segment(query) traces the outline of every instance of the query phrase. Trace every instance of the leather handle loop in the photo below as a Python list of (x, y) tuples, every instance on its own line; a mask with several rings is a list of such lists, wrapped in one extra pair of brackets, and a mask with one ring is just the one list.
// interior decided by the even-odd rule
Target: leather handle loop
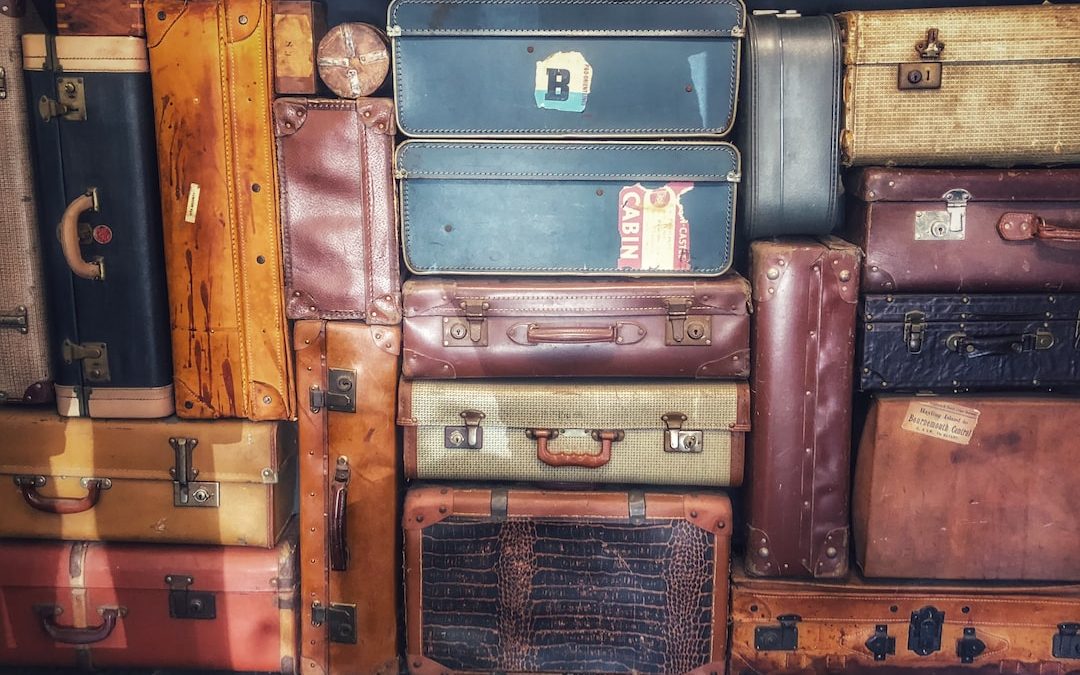
[(108, 638), (116, 627), (121, 611), (117, 608), (108, 608), (101, 610), (103, 621), (99, 626), (80, 628), (69, 626), (62, 626), (56, 623), (53, 608), (43, 608), (38, 610), (42, 628), (54, 641), (66, 644), (79, 645), (85, 645), (100, 642)]
[(574, 466), (592, 469), (599, 468), (611, 461), (613, 443), (623, 440), (624, 432), (620, 430), (604, 430), (592, 432), (592, 437), (600, 443), (600, 452), (596, 454), (568, 453), (552, 453), (549, 447), (549, 441), (559, 436), (559, 431), (552, 429), (526, 429), (526, 435), (531, 439), (535, 440), (537, 445), (537, 456), (540, 461), (552, 467)]
[(64, 257), (73, 274), (81, 278), (92, 280), (104, 280), (104, 261), (99, 258), (93, 261), (83, 259), (80, 247), (78, 231), (78, 222), (81, 215), (87, 211), (96, 210), (97, 204), (96, 191), (92, 188), (85, 193), (76, 198), (68, 205), (63, 214), (59, 228), (59, 237)]
[(949, 350), (968, 358), (975, 358), (988, 355), (1008, 355), (1019, 354), (1035, 350), (1044, 350), (1052, 347), (1055, 340), (1054, 335), (1047, 331), (1038, 331), (1034, 333), (1029, 333), (1006, 335), (985, 335), (971, 336), (961, 332), (951, 334), (946, 337), (945, 344)]
[(614, 325), (589, 327), (583, 326), (544, 326), (537, 324), (529, 324), (526, 333), (527, 342), (531, 344), (552, 343), (613, 343), (617, 344), (618, 327)]
[(72, 498), (44, 497), (36, 490), (45, 483), (37, 483), (30, 481), (21, 481), (15, 479), (21, 491), (25, 502), (38, 511), (56, 514), (73, 514), (85, 512), (95, 507), (99, 501), (103, 490), (103, 480), (99, 479), (85, 480), (85, 486), (88, 493), (82, 498)]
[(1080, 226), (1075, 227), (1049, 224), (1035, 213), (1026, 213), (1010, 212), (1002, 215), (998, 224), (999, 235), (1006, 241), (1024, 241), (1033, 239), (1051, 241), (1080, 242)]
[(332, 503), (329, 518), (329, 532), (330, 566), (332, 571), (343, 571), (348, 569), (349, 563), (349, 551), (347, 541), (347, 534), (346, 524), (348, 489), (347, 484), (335, 482), (332, 497)]

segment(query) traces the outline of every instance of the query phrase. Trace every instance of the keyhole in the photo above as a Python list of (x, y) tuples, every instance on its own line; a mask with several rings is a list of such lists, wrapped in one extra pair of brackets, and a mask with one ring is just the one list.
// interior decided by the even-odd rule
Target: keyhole
[(694, 340), (699, 340), (704, 336), (705, 330), (703, 325), (695, 322), (687, 324), (686, 332), (687, 336)]
[(462, 323), (456, 323), (451, 326), (449, 333), (450, 332), (451, 337), (459, 340), (464, 338), (467, 334), (467, 329)]

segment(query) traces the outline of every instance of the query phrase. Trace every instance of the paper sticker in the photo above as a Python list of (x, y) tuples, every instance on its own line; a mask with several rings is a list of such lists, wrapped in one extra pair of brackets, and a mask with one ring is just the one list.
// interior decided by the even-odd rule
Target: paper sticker
[(185, 216), (185, 222), (190, 223), (195, 223), (201, 189), (197, 183), (192, 183), (190, 187)]
[(592, 68), (580, 52), (557, 52), (536, 63), (535, 86), (535, 101), (538, 108), (581, 113), (585, 110), (588, 95), (591, 89)]
[(97, 225), (92, 230), (92, 237), (95, 242), (102, 245), (109, 244), (113, 238), (113, 232), (108, 225)]
[(667, 183), (662, 188), (646, 189), (640, 183), (622, 188), (619, 195), (619, 221), (620, 249), (618, 263), (619, 269), (660, 270), (690, 270), (690, 225), (684, 216), (680, 198), (695, 187), (693, 182)]
[(916, 401), (910, 403), (901, 429), (968, 446), (976, 427), (980, 412), (975, 409), (934, 400)]

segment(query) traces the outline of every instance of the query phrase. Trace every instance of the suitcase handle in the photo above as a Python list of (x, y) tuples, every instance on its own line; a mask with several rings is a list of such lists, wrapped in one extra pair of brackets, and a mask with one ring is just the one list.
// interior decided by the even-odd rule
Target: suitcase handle
[(120, 608), (111, 607), (101, 609), (100, 612), (103, 620), (101, 624), (93, 627), (79, 628), (71, 626), (61, 626), (55, 622), (56, 607), (37, 607), (43, 630), (55, 641), (66, 644), (81, 645), (91, 644), (103, 641), (109, 637), (116, 627), (118, 619), (124, 611)]
[(78, 229), (78, 222), (81, 215), (87, 211), (98, 211), (98, 198), (96, 188), (89, 188), (86, 192), (73, 200), (64, 211), (59, 227), (58, 233), (64, 257), (70, 269), (76, 276), (91, 280), (103, 280), (105, 276), (104, 262), (101, 256), (92, 261), (84, 260), (81, 253)]
[(953, 333), (947, 336), (945, 340), (946, 347), (959, 355), (974, 358), (987, 355), (1007, 355), (1033, 351), (1040, 351), (1051, 349), (1055, 342), (1054, 334), (1039, 328), (1036, 332), (1010, 335), (970, 336), (962, 332)]
[(1080, 241), (1080, 228), (1047, 224), (1045, 220), (1033, 213), (1023, 213), (1011, 212), (1003, 214), (999, 220), (998, 229), (1000, 236), (1007, 241), (1023, 241), (1033, 239), (1037, 239), (1053, 241)]
[(600, 443), (601, 447), (599, 454), (561, 453), (554, 453), (550, 451), (548, 443), (560, 434), (560, 430), (531, 428), (526, 430), (526, 435), (531, 439), (535, 440), (537, 445), (537, 456), (540, 461), (552, 467), (575, 466), (586, 468), (600, 468), (611, 460), (613, 442), (623, 441), (624, 434), (623, 430), (593, 430), (591, 434), (592, 438)]
[(87, 491), (86, 496), (79, 498), (63, 498), (45, 497), (39, 494), (37, 489), (45, 485), (44, 477), (15, 476), (15, 483), (20, 488), (25, 502), (35, 509), (44, 512), (58, 514), (74, 514), (87, 511), (95, 507), (100, 499), (102, 491), (112, 484), (108, 479), (85, 479), (81, 482)]
[(343, 571), (348, 569), (350, 555), (347, 540), (346, 521), (347, 511), (348, 489), (351, 471), (346, 457), (338, 457), (333, 484), (332, 501), (329, 522), (330, 569), (334, 571)]
[(536, 324), (529, 324), (527, 328), (526, 339), (529, 344), (558, 343), (616, 343), (617, 337), (617, 325), (587, 327), (583, 326), (544, 326)]

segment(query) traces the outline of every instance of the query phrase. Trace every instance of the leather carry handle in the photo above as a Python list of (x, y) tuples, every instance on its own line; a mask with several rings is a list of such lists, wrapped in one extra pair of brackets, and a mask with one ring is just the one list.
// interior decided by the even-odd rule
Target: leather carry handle
[(971, 358), (987, 355), (1002, 355), (1017, 354), (1030, 351), (1050, 349), (1054, 345), (1055, 339), (1053, 334), (1044, 330), (1039, 330), (1033, 333), (1028, 333), (1008, 335), (970, 336), (965, 333), (959, 332), (948, 335), (945, 340), (946, 347), (957, 354)]
[(604, 466), (611, 460), (613, 443), (623, 440), (624, 432), (620, 430), (595, 430), (591, 432), (592, 438), (600, 443), (601, 447), (599, 454), (563, 453), (552, 453), (549, 448), (549, 441), (555, 439), (560, 434), (559, 430), (531, 428), (526, 430), (526, 435), (531, 439), (535, 440), (537, 445), (537, 456), (540, 461), (552, 467), (573, 466), (594, 469)]
[(618, 326), (614, 325), (589, 327), (581, 326), (544, 326), (537, 324), (529, 324), (526, 333), (526, 339), (529, 344), (560, 343), (572, 343), (576, 344), (589, 343), (617, 343)]
[(347, 540), (346, 518), (347, 512), (348, 486), (351, 472), (346, 457), (338, 457), (332, 489), (332, 502), (329, 517), (329, 532), (330, 568), (334, 571), (343, 571), (348, 569), (350, 555)]
[(83, 194), (73, 200), (64, 211), (59, 228), (59, 237), (64, 257), (71, 271), (78, 277), (93, 280), (103, 280), (105, 276), (104, 262), (100, 257), (92, 261), (83, 259), (80, 247), (78, 228), (78, 222), (81, 215), (87, 211), (95, 211), (99, 208), (96, 188), (90, 188)]
[(1044, 219), (1033, 213), (1008, 212), (1002, 215), (998, 224), (998, 230), (1001, 237), (1008, 241), (1024, 241), (1034, 239), (1052, 241), (1075, 241), (1080, 242), (1080, 227), (1073, 227), (1047, 224)]
[(25, 502), (36, 510), (48, 513), (59, 514), (74, 514), (87, 511), (95, 507), (100, 499), (103, 489), (107, 489), (112, 483), (106, 479), (84, 479), (83, 484), (88, 492), (84, 497), (74, 498), (44, 497), (36, 490), (45, 485), (45, 477), (35, 476), (16, 476), (14, 480), (16, 485), (20, 488)]
[(55, 607), (38, 608), (42, 628), (54, 641), (66, 644), (81, 645), (93, 644), (107, 639), (114, 630), (121, 613), (120, 608), (106, 608), (101, 610), (103, 621), (99, 626), (80, 628), (69, 626), (61, 626), (55, 622)]

